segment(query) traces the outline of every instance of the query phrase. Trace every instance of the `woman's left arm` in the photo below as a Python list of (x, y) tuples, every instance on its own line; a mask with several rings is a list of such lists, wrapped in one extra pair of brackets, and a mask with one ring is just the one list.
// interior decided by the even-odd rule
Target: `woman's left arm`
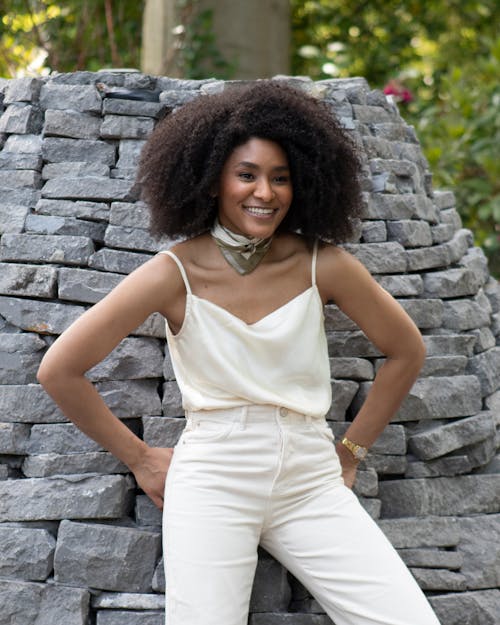
[[(403, 309), (372, 277), (363, 265), (349, 253), (339, 248), (326, 246), (318, 254), (317, 277), (318, 287), (324, 300), (332, 300), (348, 316), (355, 322), (368, 338), (387, 358), (378, 371), (364, 403), (344, 435), (355, 443), (367, 448), (371, 446), (397, 411), (416, 379), (425, 359), (425, 346), (418, 328)], [(343, 468), (343, 474), (346, 485), (353, 486), (358, 461), (343, 444), (339, 443), (337, 449)]]

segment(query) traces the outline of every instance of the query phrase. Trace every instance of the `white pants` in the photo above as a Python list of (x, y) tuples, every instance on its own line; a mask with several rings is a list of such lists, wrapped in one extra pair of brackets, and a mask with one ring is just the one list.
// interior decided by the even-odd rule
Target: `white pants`
[(390, 543), (342, 480), (340, 463), (333, 444), (333, 436), (325, 420), (301, 415), (279, 407), (253, 405), (218, 411), (205, 411), (187, 414), (187, 425), (176, 447), (166, 481), (163, 523), (163, 534), (166, 583), (166, 625), (246, 625), (259, 544), (278, 560), (307, 588), (337, 625), (440, 625), (420, 588)]

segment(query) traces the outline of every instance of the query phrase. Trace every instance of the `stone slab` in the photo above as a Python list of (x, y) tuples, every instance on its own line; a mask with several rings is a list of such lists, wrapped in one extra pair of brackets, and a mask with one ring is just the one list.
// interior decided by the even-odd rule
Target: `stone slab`
[(429, 568), (433, 568), (453, 570), (459, 570), (463, 563), (463, 558), (461, 554), (455, 551), (451, 551), (443, 549), (423, 548), (416, 548), (412, 549), (401, 549), (397, 551), (408, 567)]
[(92, 380), (119, 380), (149, 378), (161, 378), (162, 374), (164, 355), (159, 341), (152, 338), (145, 338), (125, 337), (118, 345), (103, 361), (88, 371), (87, 376)]
[(427, 591), (465, 591), (467, 587), (465, 577), (460, 573), (443, 569), (419, 568), (413, 566), (410, 570), (422, 590)]
[(461, 531), (457, 520), (453, 517), (428, 516), (427, 518), (413, 518), (383, 519), (376, 522), (396, 549), (407, 549), (441, 547), (454, 547), (459, 544)]
[(31, 261), (55, 263), (74, 265), (87, 265), (90, 256), (95, 250), (92, 240), (88, 237), (84, 236), (54, 235), (28, 234), (6, 234), (1, 238), (0, 249), (0, 259), (6, 261)]
[(374, 278), (380, 285), (394, 297), (407, 297), (418, 296), (423, 293), (423, 281), (420, 275), (409, 274), (407, 275), (375, 275)]
[(52, 298), (56, 295), (57, 271), (55, 268), (36, 265), (29, 265), (17, 263), (0, 263), (0, 294), (7, 295), (17, 295)]
[(459, 518), (458, 523), (461, 536), (458, 551), (464, 560), (460, 572), (465, 576), (468, 589), (484, 589), (500, 587), (500, 543), (498, 539), (500, 532), (500, 514), (477, 515)]
[(155, 564), (160, 553), (161, 539), (159, 534), (133, 528), (75, 522), (63, 520), (59, 527), (54, 562), (54, 577), (56, 582), (107, 590), (131, 592), (150, 592)]
[(82, 474), (91, 473), (105, 474), (128, 473), (129, 469), (116, 458), (109, 453), (105, 452), (86, 452), (82, 453), (48, 453), (32, 455), (27, 456), (22, 465), (22, 471), (25, 476), (30, 478), (45, 477), (60, 475)]
[[(107, 221), (109, 217), (109, 207), (107, 203), (84, 201), (62, 200), (40, 199), (35, 206), (35, 210), (37, 214), (46, 215), (55, 215), (65, 217), (71, 217), (77, 219), (85, 219), (99, 221)], [(81, 163), (76, 164), (81, 165)]]
[(106, 202), (116, 200), (126, 200), (131, 198), (131, 184), (129, 181), (96, 176), (87, 176), (85, 177), (76, 177), (54, 178), (47, 180), (42, 190), (42, 197), (52, 199), (63, 199), (86, 200), (101, 202)]
[(481, 285), (480, 281), (477, 277), (471, 270), (463, 268), (450, 268), (443, 271), (439, 271), (427, 273), (423, 276), (424, 282), (424, 291), (427, 297), (448, 299), (470, 295), (475, 295)]
[[(85, 308), (81, 306), (21, 298), (7, 297), (0, 297), (0, 314), (10, 323), (14, 326), (30, 332), (35, 332), (41, 334), (60, 334), (84, 312)], [(20, 380), (14, 380), (11, 384), (17, 384)]]
[(498, 509), (498, 494), (500, 487), (500, 475), (465, 475), (454, 477), (440, 477), (433, 479), (413, 479), (389, 481), (383, 481), (379, 483), (379, 496), (382, 502), (382, 508), (383, 516), (388, 518), (412, 516), (447, 515), (465, 516), (476, 513), (496, 513)]
[(142, 417), (143, 427), (143, 439), (149, 446), (158, 447), (174, 447), (177, 443), (180, 436), (185, 426), (185, 418), (181, 417), (173, 417), (162, 416), (158, 417)]
[(31, 581), (45, 581), (52, 571), (56, 540), (47, 530), (18, 527), (0, 527), (0, 550), (2, 554), (0, 561), (0, 577), (6, 577)]
[(94, 85), (81, 85), (59, 84), (50, 81), (43, 85), (40, 94), (40, 104), (45, 110), (49, 109), (64, 110), (72, 110), (84, 113), (100, 113), (102, 108), (102, 100), (97, 90)]
[(45, 478), (34, 478), (0, 481), (0, 522), (9, 521), (30, 521), (72, 519), (106, 519), (121, 518), (127, 511), (129, 504), (129, 495), (132, 485), (127, 478), (120, 476), (95, 476), (82, 475), (78, 476), (64, 476)]
[(104, 237), (105, 228), (105, 224), (71, 217), (31, 214), (26, 217), (25, 226), (25, 231), (30, 233), (50, 235), (68, 235), (89, 237), (95, 241), (102, 242)]
[(2, 202), (0, 206), (0, 235), (7, 233), (21, 233), (23, 229), (25, 220), (29, 210), (29, 206)]
[(162, 411), (160, 398), (158, 392), (158, 384), (156, 380), (144, 379), (140, 380), (112, 381), (97, 382), (96, 387), (106, 403), (115, 415), (121, 418), (127, 418), (140, 417), (146, 415), (161, 415)]
[(448, 625), (488, 625), (498, 625), (498, 615), (500, 612), (500, 589), (492, 589), (483, 591), (454, 593), (450, 593), (446, 595), (437, 595), (430, 598), (430, 602), (438, 617), (441, 623)]
[(164, 625), (165, 616), (163, 611), (146, 611), (142, 612), (130, 610), (100, 610), (97, 612), (96, 625), (124, 625), (125, 622), (128, 625)]
[(46, 344), (37, 335), (24, 333), (20, 334), (5, 334), (0, 334), (0, 384), (28, 384), (36, 381), (36, 375)]
[(399, 272), (405, 272), (407, 268), (407, 263), (404, 249), (402, 245), (394, 241), (392, 242), (356, 244), (345, 244), (344, 246), (347, 251), (351, 253), (372, 273), (381, 274)]
[(118, 610), (116, 609), (133, 610), (163, 610), (165, 603), (165, 597), (162, 595), (143, 593), (113, 592), (103, 592), (92, 598), (91, 604), (93, 608), (109, 609)]
[(59, 270), (58, 293), (59, 299), (87, 303), (95, 303), (99, 301), (104, 297), (123, 280), (123, 275), (106, 272), (72, 268), (62, 268)]
[(151, 258), (151, 254), (129, 252), (124, 250), (117, 250), (106, 248), (102, 248), (93, 254), (89, 260), (89, 267), (115, 273), (125, 274), (129, 274)]
[(70, 161), (71, 162), (65, 162), (47, 163), (42, 170), (42, 179), (47, 180), (59, 177), (87, 177), (89, 176), (110, 177), (110, 166), (102, 163)]
[(109, 114), (104, 116), (100, 129), (100, 136), (105, 139), (146, 139), (152, 131), (154, 126), (154, 120), (149, 117), (131, 116), (117, 115)]
[(51, 423), (59, 421), (66, 421), (66, 419), (53, 401), (47, 394), (41, 385), (37, 384), (18, 384), (10, 385), (0, 384), (0, 412), (3, 422), (42, 423), (46, 422)]
[(28, 424), (14, 423), (6, 423), (0, 422), (0, 454), (5, 455), (22, 455), (26, 454), (30, 432), (30, 428)]
[(482, 397), (490, 395), (500, 387), (500, 346), (498, 346), (469, 358), (466, 370), (467, 372), (476, 376), (480, 381)]
[(184, 410), (182, 406), (182, 399), (180, 391), (176, 382), (174, 381), (166, 381), (163, 386), (162, 410), (165, 417), (178, 417), (184, 415)]
[(114, 166), (116, 158), (116, 150), (115, 146), (101, 141), (89, 139), (77, 139), (53, 137), (48, 137), (43, 140), (42, 149), (42, 155), (45, 162), (52, 163), (73, 161), (82, 162), (95, 162), (102, 163), (109, 166)]
[(86, 139), (96, 139), (99, 135), (99, 131), (101, 123), (100, 117), (93, 115), (70, 110), (63, 110), (47, 109), (45, 113), (44, 136), (56, 136)]

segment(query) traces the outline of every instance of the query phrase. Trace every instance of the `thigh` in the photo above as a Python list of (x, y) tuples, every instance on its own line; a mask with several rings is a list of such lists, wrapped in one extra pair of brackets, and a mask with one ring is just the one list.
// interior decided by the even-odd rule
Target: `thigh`
[(314, 596), (337, 625), (440, 625), (424, 595), (395, 550), (377, 525), (361, 506), (352, 491), (341, 484), (312, 493), (300, 506), (295, 505), (294, 511), (276, 508), (274, 523), (269, 525), (261, 540), (262, 546), (281, 562)]
[(258, 508), (245, 492), (249, 487), (244, 480), (231, 469), (230, 457), (235, 455), (227, 436), (210, 438), (201, 437), (176, 447), (166, 481), (163, 520), (163, 540), (166, 587), (166, 624), (172, 625), (247, 625), (248, 609), (257, 559), (257, 548), (259, 540), (260, 520)]

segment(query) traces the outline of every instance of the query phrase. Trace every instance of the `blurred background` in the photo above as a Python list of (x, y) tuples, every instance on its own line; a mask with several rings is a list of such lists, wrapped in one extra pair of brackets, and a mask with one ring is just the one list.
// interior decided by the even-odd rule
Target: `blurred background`
[(9, 78), (108, 68), (130, 68), (150, 73), (186, 78), (256, 79), (282, 74), (310, 76), (313, 80), (358, 76), (365, 76), (371, 87), (381, 89), (397, 103), (405, 121), (414, 125), (433, 173), (434, 188), (452, 188), (465, 226), (471, 230), (489, 258), (491, 272), (500, 278), (500, 34), (500, 2), (496, 0), (305, 0), (68, 0), (60, 3), (49, 0), (0, 0), (0, 77)]

